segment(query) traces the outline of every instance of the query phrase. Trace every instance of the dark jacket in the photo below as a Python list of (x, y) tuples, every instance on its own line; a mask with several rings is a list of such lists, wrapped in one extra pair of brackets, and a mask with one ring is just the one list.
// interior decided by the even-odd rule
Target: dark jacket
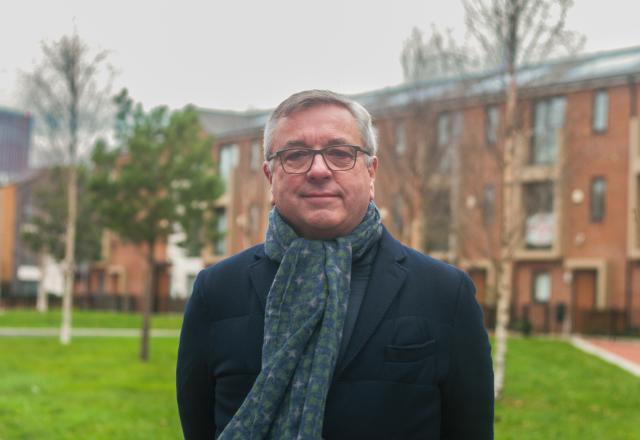
[[(326, 405), (323, 435), (324, 439), (419, 439), (484, 440), (493, 438), (493, 377), (489, 341), (483, 326), (481, 310), (476, 301), (472, 281), (461, 271), (402, 245), (384, 231), (353, 333), (344, 354), (338, 361)], [(221, 432), (242, 403), (260, 370), (265, 300), (278, 265), (265, 256), (263, 245), (258, 245), (204, 270), (198, 276), (186, 310), (180, 341), (177, 374), (177, 397), (184, 434), (187, 439), (210, 439)]]

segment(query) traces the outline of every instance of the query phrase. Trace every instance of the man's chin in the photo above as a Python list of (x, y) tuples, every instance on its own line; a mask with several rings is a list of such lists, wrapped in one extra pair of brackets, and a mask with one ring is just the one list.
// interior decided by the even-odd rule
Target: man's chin
[(342, 230), (343, 226), (341, 220), (335, 216), (335, 212), (328, 210), (325, 213), (317, 212), (310, 216), (303, 218), (304, 226), (300, 228), (300, 230), (306, 238), (315, 239), (330, 239), (345, 235), (347, 234)]

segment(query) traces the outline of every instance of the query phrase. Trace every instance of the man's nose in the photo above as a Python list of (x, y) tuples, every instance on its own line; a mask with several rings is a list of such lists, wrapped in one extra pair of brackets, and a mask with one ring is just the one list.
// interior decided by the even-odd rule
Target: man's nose
[(311, 166), (307, 174), (309, 177), (316, 178), (324, 178), (331, 176), (332, 172), (328, 167), (322, 154), (316, 154), (313, 158)]

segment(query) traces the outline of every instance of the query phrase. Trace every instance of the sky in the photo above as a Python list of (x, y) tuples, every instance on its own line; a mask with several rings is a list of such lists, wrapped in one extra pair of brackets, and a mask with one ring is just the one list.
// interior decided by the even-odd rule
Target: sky
[[(321, 1), (289, 0), (250, 1), (244, 0), (174, 1), (154, 0), (68, 1), (4, 0), (0, 17), (0, 106), (20, 109), (19, 72), (31, 71), (40, 58), (42, 42), (50, 42), (76, 30), (93, 51), (108, 50), (108, 62), (116, 69), (113, 92), (127, 86), (131, 96), (148, 108), (163, 104), (177, 110), (190, 102), (198, 107), (237, 110), (274, 107), (291, 93), (310, 88), (326, 88), (342, 93), (357, 93), (396, 85), (402, 82), (402, 69), (399, 59), (403, 44), (414, 26), (427, 31), (433, 22), (441, 29), (450, 28), (459, 36), (463, 36), (463, 7), (457, 0), (325, 0)], [(640, 45), (639, 2), (634, 0), (576, 0), (568, 19), (568, 28), (586, 35), (585, 53)]]

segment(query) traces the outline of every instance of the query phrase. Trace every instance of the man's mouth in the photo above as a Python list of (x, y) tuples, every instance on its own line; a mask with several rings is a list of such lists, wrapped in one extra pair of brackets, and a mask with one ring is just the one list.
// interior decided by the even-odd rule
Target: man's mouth
[(307, 193), (302, 195), (305, 198), (320, 199), (327, 198), (333, 198), (338, 197), (338, 195), (333, 193)]

